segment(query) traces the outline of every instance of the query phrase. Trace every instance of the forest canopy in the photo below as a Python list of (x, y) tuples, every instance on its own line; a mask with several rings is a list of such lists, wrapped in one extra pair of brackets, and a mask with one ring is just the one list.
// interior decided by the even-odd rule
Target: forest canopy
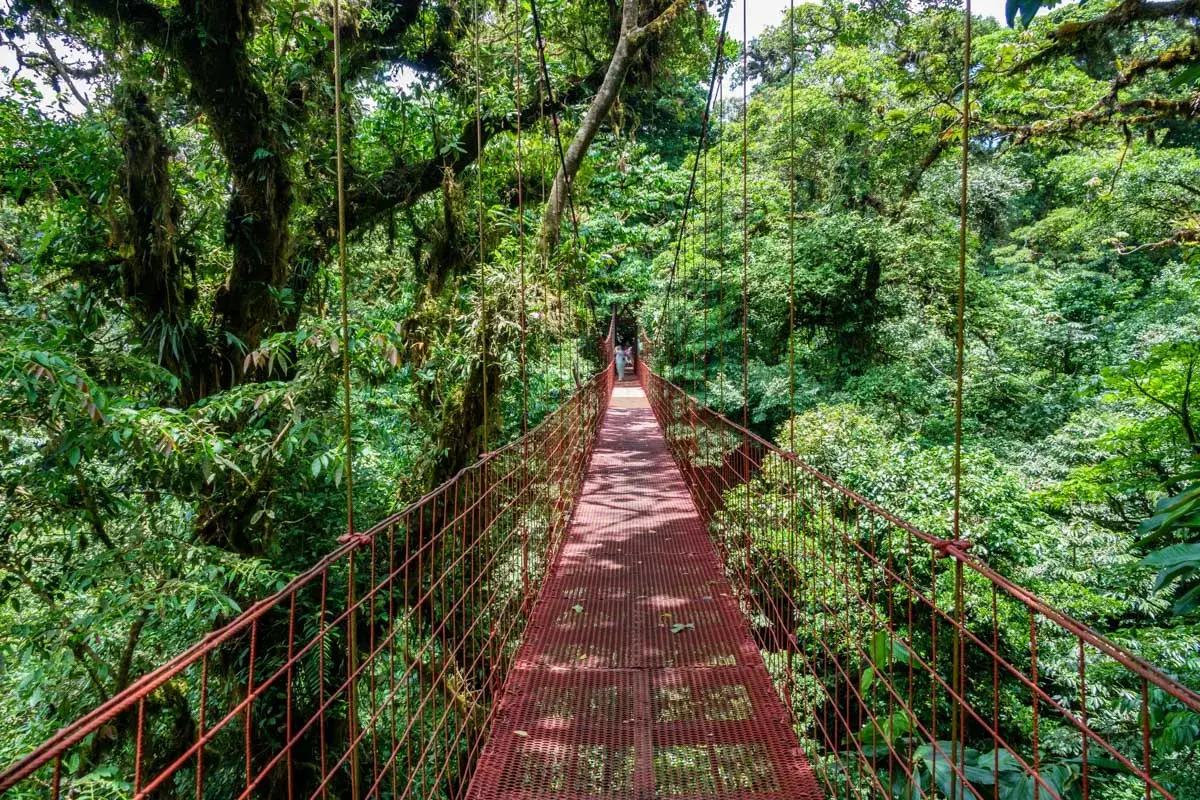
[[(0, 20), (0, 435), (0, 767), (303, 570), (333, 548), (344, 529), (346, 460), (339, 376), (342, 352), (350, 353), (356, 517), (381, 520), (546, 415), (601, 364), (595, 345), (615, 306), (641, 320), (660, 372), (708, 404), (917, 526), (943, 536), (950, 526), (963, 67), (971, 75), (963, 499), (966, 537), (987, 563), (1195, 688), (1200, 678), (1200, 182), (1200, 0), (1010, 2), (1007, 21), (976, 17), (971, 64), (963, 65), (963, 7), (954, 1), (824, 0), (797, 4), (748, 43), (720, 38), (723, 5), (664, 0), (542, 0), (537, 30), (524, 0), (369, 0), (344, 4), (341, 29), (348, 283), (338, 273), (331, 4), (315, 0), (6, 0)], [(1200, 721), (1162, 701), (1155, 736), (1196, 741)], [(1162, 764), (1163, 780), (1177, 789), (1200, 786), (1200, 760)], [(343, 287), (350, 299), (350, 337), (343, 341), (336, 308)], [(743, 382), (742, 258), (749, 277)], [(714, 60), (721, 65), (707, 127), (704, 112)], [(692, 175), (700, 175), (682, 227)]]

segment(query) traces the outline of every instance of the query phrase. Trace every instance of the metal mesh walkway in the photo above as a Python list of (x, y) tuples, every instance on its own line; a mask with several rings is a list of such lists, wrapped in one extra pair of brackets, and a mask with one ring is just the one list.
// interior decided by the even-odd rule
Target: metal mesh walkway
[(532, 613), (529, 631), (509, 679), (496, 722), (469, 791), (469, 798), (819, 798), (820, 793), (708, 536), (641, 388), (626, 382), (615, 389), (565, 544)]

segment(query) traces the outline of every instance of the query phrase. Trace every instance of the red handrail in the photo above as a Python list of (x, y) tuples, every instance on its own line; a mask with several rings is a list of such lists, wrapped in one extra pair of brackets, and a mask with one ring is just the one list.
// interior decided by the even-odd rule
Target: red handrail
[[(558, 409), (520, 439), (489, 453), (416, 502), (347, 541), (286, 586), (59, 731), (0, 773), (0, 789), (59, 798), (93, 766), (109, 766), (138, 798), (188, 785), (201, 797), (207, 785), (220, 787), (221, 796), (243, 796), (286, 784), (287, 796), (363, 796), (362, 787), (408, 783), (401, 796), (423, 797), (465, 781), (485, 739), (493, 703), (524, 630), (528, 608), (561, 541), (611, 392), (612, 365), (595, 375)], [(215, 741), (226, 751), (242, 739), (243, 761), (213, 766)], [(348, 626), (357, 614), (360, 652), (354, 660), (347, 658)], [(175, 725), (191, 729), (185, 740), (161, 735)], [(398, 738), (395, 715), (403, 714), (410, 729)], [(70, 755), (77, 755), (81, 766), (66, 774)], [(353, 687), (359, 709), (346, 710)], [(347, 713), (357, 713), (357, 726), (347, 726)], [(463, 753), (457, 745), (469, 736), (471, 744)], [(173, 706), (158, 696), (170, 690)]]
[[(1158, 774), (1176, 753), (1152, 740), (1149, 687), (1159, 690), (1178, 708), (1200, 713), (1200, 694), (993, 569), (969, 550), (969, 544), (939, 537), (917, 528), (699, 402), (640, 362), (639, 375), (697, 504), (727, 556), (747, 613), (762, 624), (760, 645), (782, 663), (780, 689), (792, 706), (797, 726), (809, 732), (810, 762), (826, 765), (826, 791), (837, 795), (852, 771), (879, 793), (889, 795), (898, 779), (909, 781), (912, 796), (930, 793), (928, 761), (958, 777), (957, 792), (984, 795), (989, 766), (966, 762), (979, 748), (991, 748), (996, 762), (990, 774), (1011, 782), (1026, 780), (1034, 793), (1057, 798), (1062, 788), (1046, 777), (1046, 758), (1092, 789), (1097, 780), (1134, 783), (1145, 796), (1177, 797), (1179, 776)], [(1135, 730), (1115, 730), (1096, 720), (1087, 677), (1105, 669), (1107, 681), (1137, 700)], [(1072, 661), (1074, 686), (1048, 683), (1038, 649)], [(1026, 620), (1029, 633), (1020, 649), (1001, 639), (1000, 611)], [(1013, 693), (1023, 698), (1031, 714), (1028, 732), (1004, 721)], [(1045, 729), (1053, 729), (1058, 752), (1046, 751)], [(885, 638), (888, 675), (876, 663)], [(1063, 737), (1075, 742), (1073, 755), (1063, 755)], [(809, 688), (801, 698), (793, 697), (799, 682)]]

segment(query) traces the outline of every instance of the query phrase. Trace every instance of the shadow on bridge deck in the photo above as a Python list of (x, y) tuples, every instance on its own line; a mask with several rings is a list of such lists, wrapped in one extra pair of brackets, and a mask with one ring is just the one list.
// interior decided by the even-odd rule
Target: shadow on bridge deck
[(469, 791), (469, 798), (819, 798), (821, 793), (796, 739), (710, 540), (640, 386), (628, 380), (615, 387), (571, 527), (532, 615), (529, 631), (507, 683), (499, 714)]

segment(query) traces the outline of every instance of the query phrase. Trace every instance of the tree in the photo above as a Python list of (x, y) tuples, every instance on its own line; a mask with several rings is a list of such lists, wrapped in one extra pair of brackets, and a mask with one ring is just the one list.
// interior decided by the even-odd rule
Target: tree
[[(562, 216), (570, 198), (572, 184), (594, 139), (617, 101), (624, 83), (638, 56), (650, 42), (663, 35), (674, 21), (688, 6), (687, 0), (672, 0), (668, 6), (644, 24), (639, 24), (643, 13), (637, 0), (624, 0), (615, 45), (601, 84), (591, 100), (575, 134), (563, 155), (563, 161), (556, 174), (543, 212), (540, 246), (543, 261), (548, 260), (559, 239)], [(655, 14), (653, 3), (649, 11)]]

